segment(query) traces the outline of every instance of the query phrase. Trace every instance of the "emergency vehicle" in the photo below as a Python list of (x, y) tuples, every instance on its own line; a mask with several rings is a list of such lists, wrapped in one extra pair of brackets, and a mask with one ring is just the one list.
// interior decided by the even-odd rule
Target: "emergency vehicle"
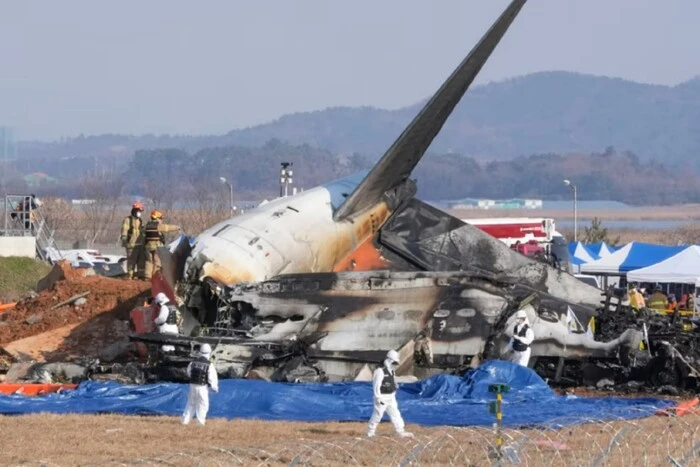
[(500, 240), (507, 245), (525, 255), (540, 260), (552, 263), (552, 265), (570, 273), (572, 272), (567, 244), (563, 236), (557, 231), (554, 219), (550, 218), (482, 218), (480, 219), (460, 219), (464, 222), (474, 226)]

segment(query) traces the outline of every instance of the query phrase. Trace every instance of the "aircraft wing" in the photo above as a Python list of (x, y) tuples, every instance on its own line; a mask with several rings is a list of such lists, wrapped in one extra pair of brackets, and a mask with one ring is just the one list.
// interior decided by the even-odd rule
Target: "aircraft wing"
[(483, 37), (403, 132), (363, 180), (336, 211), (333, 218), (337, 221), (342, 220), (366, 209), (379, 201), (384, 193), (405, 182), (426, 151), (441, 128), (519, 12), (527, 0), (513, 0)]

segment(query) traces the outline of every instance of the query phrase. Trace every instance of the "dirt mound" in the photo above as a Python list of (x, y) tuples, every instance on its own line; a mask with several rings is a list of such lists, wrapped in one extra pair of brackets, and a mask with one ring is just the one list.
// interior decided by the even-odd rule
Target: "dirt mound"
[[(124, 321), (128, 319), (128, 313), (135, 306), (142, 303), (150, 290), (150, 283), (139, 281), (129, 281), (98, 276), (85, 276), (84, 270), (72, 269), (68, 264), (60, 265), (64, 278), (57, 281), (48, 289), (42, 292), (36, 297), (20, 301), (15, 308), (0, 315), (0, 346), (34, 336), (45, 335), (49, 342), (53, 331), (70, 329), (70, 333), (58, 347), (65, 351), (74, 350), (80, 352), (80, 347), (107, 346), (126, 334)], [(72, 303), (52, 308), (74, 296), (88, 292), (85, 303), (80, 304)], [(48, 353), (57, 350), (56, 342), (41, 351)], [(32, 342), (32, 345), (41, 347), (40, 342)]]

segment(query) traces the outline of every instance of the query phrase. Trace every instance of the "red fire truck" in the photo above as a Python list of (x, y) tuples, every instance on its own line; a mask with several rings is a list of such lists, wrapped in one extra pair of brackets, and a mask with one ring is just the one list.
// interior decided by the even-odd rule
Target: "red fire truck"
[(484, 218), (480, 219), (462, 219), (462, 221), (472, 225), (500, 240), (510, 247), (527, 256), (552, 263), (563, 270), (570, 271), (570, 260), (566, 241), (562, 235), (556, 231), (555, 221), (551, 218)]

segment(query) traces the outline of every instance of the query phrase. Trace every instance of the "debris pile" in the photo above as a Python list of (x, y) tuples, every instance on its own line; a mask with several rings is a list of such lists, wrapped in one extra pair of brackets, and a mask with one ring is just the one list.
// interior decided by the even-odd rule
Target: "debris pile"
[(114, 279), (96, 275), (86, 276), (84, 270), (74, 269), (66, 262), (59, 262), (49, 275), (52, 279), (43, 283), (44, 290), (20, 301), (15, 308), (0, 314), (0, 347), (18, 360), (59, 361), (77, 358), (98, 357), (107, 360), (115, 359), (128, 343), (128, 312), (147, 298), (151, 285), (146, 282)]
[(569, 386), (583, 385), (588, 390), (609, 391), (619, 394), (652, 393), (674, 395), (697, 391), (700, 372), (700, 328), (694, 320), (674, 314), (661, 314), (654, 310), (644, 308), (638, 311), (626, 306), (619, 305), (600, 309), (596, 319), (595, 340), (600, 341), (608, 341), (627, 329), (634, 329), (642, 336), (638, 346), (632, 347), (621, 347), (615, 359), (606, 360), (600, 359), (582, 362), (578, 366), (570, 368), (566, 380)]

